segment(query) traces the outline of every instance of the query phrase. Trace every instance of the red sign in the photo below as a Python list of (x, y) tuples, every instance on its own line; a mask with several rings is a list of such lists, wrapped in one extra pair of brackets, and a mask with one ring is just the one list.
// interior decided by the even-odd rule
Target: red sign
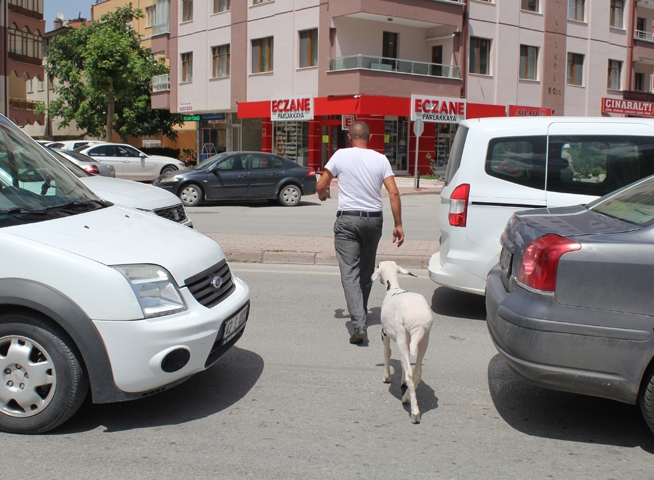
[(354, 115), (342, 115), (342, 127), (340, 127), (344, 130), (349, 130), (351, 125), (354, 121), (355, 117)]
[(509, 116), (552, 116), (552, 109), (539, 107), (515, 106), (509, 106)]
[(411, 120), (414, 121), (419, 117), (425, 122), (452, 123), (458, 123), (465, 118), (465, 112), (466, 102), (460, 99), (452, 98), (447, 98), (429, 97), (417, 95), (411, 95)]
[(313, 98), (310, 96), (296, 96), (294, 97), (271, 99), (271, 121), (292, 121), (313, 120)]
[(619, 99), (602, 98), (602, 113), (612, 113), (650, 117), (654, 116), (654, 103), (638, 101), (623, 100)]

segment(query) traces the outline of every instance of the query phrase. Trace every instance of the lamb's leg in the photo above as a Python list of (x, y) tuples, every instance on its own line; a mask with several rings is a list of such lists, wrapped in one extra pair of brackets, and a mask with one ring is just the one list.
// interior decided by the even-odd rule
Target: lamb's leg
[(429, 335), (422, 331), (422, 334), (418, 333), (412, 337), (411, 342), (411, 351), (415, 352), (415, 358), (416, 358), (413, 377), (416, 387), (418, 386), (421, 380), (422, 368), (423, 359), (427, 349), (429, 340)]
[(400, 353), (400, 357), (403, 369), (405, 373), (405, 379), (407, 386), (407, 391), (403, 394), (402, 403), (408, 403), (410, 400), (411, 408), (412, 423), (420, 423), (420, 414), (415, 391), (414, 376), (410, 361), (410, 356), (409, 347), (406, 342), (398, 343)]
[(382, 336), (384, 352), (384, 366), (383, 383), (390, 383), (391, 379), (390, 374), (390, 364), (391, 348), (390, 343), (391, 341), (389, 336), (382, 330)]

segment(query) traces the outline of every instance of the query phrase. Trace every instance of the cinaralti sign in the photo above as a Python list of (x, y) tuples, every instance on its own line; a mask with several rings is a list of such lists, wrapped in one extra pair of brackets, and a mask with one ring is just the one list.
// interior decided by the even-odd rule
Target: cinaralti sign
[(466, 111), (466, 101), (458, 98), (437, 97), (418, 95), (411, 95), (411, 120), (414, 121), (420, 117), (424, 122), (441, 123), (458, 123), (465, 119)]
[(654, 116), (654, 103), (639, 101), (626, 100), (607, 98), (602, 98), (602, 107), (601, 109), (602, 113), (614, 113), (628, 115), (632, 115), (650, 117)]
[(296, 96), (275, 98), (271, 100), (271, 121), (304, 121), (313, 120), (314, 116), (314, 104), (312, 95)]

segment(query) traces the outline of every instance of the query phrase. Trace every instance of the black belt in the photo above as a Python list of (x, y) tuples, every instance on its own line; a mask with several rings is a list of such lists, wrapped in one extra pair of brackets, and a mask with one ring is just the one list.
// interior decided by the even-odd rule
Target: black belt
[(350, 216), (369, 217), (382, 217), (382, 212), (380, 211), (373, 212), (359, 211), (338, 211), (337, 213), (337, 217), (341, 216), (342, 215)]

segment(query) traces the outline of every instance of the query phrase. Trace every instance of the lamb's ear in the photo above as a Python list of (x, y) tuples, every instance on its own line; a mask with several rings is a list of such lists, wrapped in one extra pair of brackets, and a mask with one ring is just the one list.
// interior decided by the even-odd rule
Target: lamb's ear
[(412, 273), (404, 268), (398, 266), (398, 272), (404, 274), (414, 277), (418, 277)]
[(372, 281), (376, 280), (381, 274), (381, 269), (379, 268), (377, 268), (374, 272), (371, 278)]

